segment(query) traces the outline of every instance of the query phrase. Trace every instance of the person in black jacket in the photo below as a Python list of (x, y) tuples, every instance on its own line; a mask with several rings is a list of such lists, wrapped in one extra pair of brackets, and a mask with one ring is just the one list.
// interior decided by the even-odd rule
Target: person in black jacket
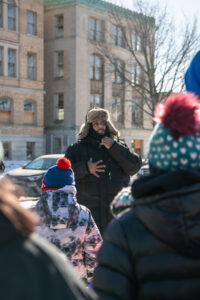
[(109, 206), (115, 195), (125, 186), (129, 184), (130, 175), (134, 175), (141, 167), (141, 158), (136, 154), (130, 152), (126, 145), (124, 145), (116, 140), (119, 135), (119, 133), (111, 122), (108, 110), (98, 108), (92, 109), (87, 113), (85, 125), (84, 123), (80, 130), (77, 143), (70, 146), (66, 151), (65, 157), (69, 158), (72, 163), (72, 167), (75, 173), (77, 192), (77, 198), (79, 203), (85, 205), (90, 209), (96, 223), (102, 234), (112, 217), (109, 210)]
[(200, 113), (200, 104), (197, 98), (191, 93), (171, 95), (164, 104), (160, 104), (157, 109), (156, 118), (160, 123), (156, 126), (150, 140), (148, 157), (151, 174), (139, 178), (132, 184), (132, 194), (134, 198), (133, 207), (111, 222), (105, 233), (103, 245), (100, 250), (97, 258), (98, 264), (94, 274), (93, 283), (94, 289), (98, 293), (99, 299), (108, 300), (120, 299), (127, 300), (139, 299), (144, 300), (182, 300), (199, 299), (200, 291), (200, 134), (199, 129)]
[(89, 292), (85, 285), (77, 277), (77, 275), (68, 261), (58, 249), (45, 240), (38, 237), (34, 233), (34, 227), (38, 222), (35, 217), (31, 212), (24, 209), (18, 202), (17, 191), (15, 186), (4, 178), (0, 180), (0, 272), (0, 281), (1, 285), (0, 300), (20, 300), (24, 299), (35, 300), (82, 300), (86, 299), (91, 300), (97, 299), (94, 294)]

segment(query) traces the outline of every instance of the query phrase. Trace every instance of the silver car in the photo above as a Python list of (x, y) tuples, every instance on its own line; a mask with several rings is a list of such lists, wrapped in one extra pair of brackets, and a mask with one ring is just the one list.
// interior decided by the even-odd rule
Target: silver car
[(21, 190), (21, 196), (36, 197), (40, 196), (41, 192), (41, 189), (42, 179), (48, 168), (54, 165), (56, 165), (57, 160), (65, 155), (63, 154), (51, 154), (47, 155), (43, 155), (36, 158), (22, 167), (12, 170), (6, 173), (4, 176), (8, 178), (16, 184), (20, 186)]

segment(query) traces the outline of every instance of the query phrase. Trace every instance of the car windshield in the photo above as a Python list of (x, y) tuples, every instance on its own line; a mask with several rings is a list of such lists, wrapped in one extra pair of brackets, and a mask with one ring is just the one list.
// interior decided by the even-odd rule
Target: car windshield
[(25, 169), (44, 170), (46, 170), (50, 167), (54, 165), (56, 165), (57, 159), (59, 158), (39, 158), (37, 159), (36, 159), (32, 161), (23, 167)]

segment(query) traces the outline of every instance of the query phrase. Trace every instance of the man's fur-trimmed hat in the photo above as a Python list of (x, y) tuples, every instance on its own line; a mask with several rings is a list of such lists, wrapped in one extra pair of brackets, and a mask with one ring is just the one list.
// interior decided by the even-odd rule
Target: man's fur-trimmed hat
[(109, 132), (112, 137), (116, 136), (117, 137), (120, 135), (118, 130), (115, 127), (111, 121), (109, 111), (105, 109), (99, 108), (92, 108), (87, 114), (85, 123), (81, 125), (80, 131), (78, 135), (78, 139), (80, 140), (85, 138), (88, 134), (89, 132), (90, 124), (94, 121), (98, 120), (102, 120), (106, 121), (107, 127), (108, 125)]

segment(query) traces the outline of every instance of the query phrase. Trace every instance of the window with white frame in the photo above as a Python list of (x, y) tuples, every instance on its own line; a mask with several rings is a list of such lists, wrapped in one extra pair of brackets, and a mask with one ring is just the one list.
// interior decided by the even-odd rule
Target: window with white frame
[(11, 77), (16, 77), (16, 50), (14, 49), (8, 48), (8, 76)]
[(11, 99), (7, 97), (1, 97), (0, 100), (0, 122), (3, 123), (10, 123), (11, 119)]
[(113, 59), (112, 68), (113, 72), (112, 73), (112, 82), (115, 83), (119, 84), (123, 83), (124, 79), (124, 64), (121, 60), (115, 59), (114, 61)]
[(36, 54), (32, 53), (27, 53), (27, 78), (31, 80), (35, 80), (36, 78)]
[(55, 59), (56, 69), (55, 76), (58, 77), (63, 77), (64, 75), (64, 51), (57, 51), (55, 54)]
[(3, 28), (14, 31), (18, 30), (18, 26), (17, 22), (18, 16), (18, 1), (16, 0), (0, 0), (0, 28)]
[(139, 85), (141, 80), (141, 68), (140, 66), (136, 64), (132, 64), (132, 71), (131, 76), (132, 86), (137, 85)]
[(112, 97), (112, 119), (114, 122), (123, 123), (123, 101), (121, 97)]
[(97, 41), (99, 42), (102, 41), (103, 37), (103, 33), (102, 29), (103, 25), (102, 21), (91, 17), (90, 19), (89, 28), (89, 36), (90, 40)]
[(62, 15), (56, 15), (55, 18), (55, 34), (56, 38), (58, 38), (63, 37), (64, 31), (64, 16)]
[(134, 51), (141, 51), (142, 46), (141, 41), (141, 36), (137, 33), (133, 31), (131, 36), (131, 40), (132, 48)]
[(112, 44), (117, 46), (121, 46), (124, 47), (123, 29), (121, 26), (112, 25)]
[(14, 0), (7, 0), (7, 11), (8, 25), (8, 29), (11, 30), (16, 30), (16, 4)]
[(60, 121), (64, 120), (64, 93), (58, 93), (54, 95), (55, 99), (55, 120)]
[(32, 124), (34, 123), (35, 115), (35, 102), (32, 100), (27, 99), (27, 100), (24, 101), (24, 123), (27, 124)]
[(102, 95), (98, 94), (90, 94), (90, 107), (89, 105), (90, 109), (91, 109), (95, 107), (102, 107)]
[(3, 26), (3, 0), (0, 0), (0, 28), (4, 27)]
[(26, 155), (27, 159), (33, 159), (35, 155), (35, 142), (27, 142), (26, 145)]
[(27, 33), (32, 35), (36, 35), (36, 13), (31, 11), (27, 11), (27, 15), (26, 13), (27, 19)]
[(13, 45), (4, 42), (0, 42), (0, 76), (13, 77), (17, 77), (18, 75), (18, 60), (17, 62), (18, 54), (18, 47), (13, 47)]
[(3, 47), (0, 46), (0, 76), (3, 76), (4, 71), (3, 62)]
[(100, 56), (94, 54), (90, 56), (90, 79), (93, 80), (102, 80), (103, 74), (103, 62)]

